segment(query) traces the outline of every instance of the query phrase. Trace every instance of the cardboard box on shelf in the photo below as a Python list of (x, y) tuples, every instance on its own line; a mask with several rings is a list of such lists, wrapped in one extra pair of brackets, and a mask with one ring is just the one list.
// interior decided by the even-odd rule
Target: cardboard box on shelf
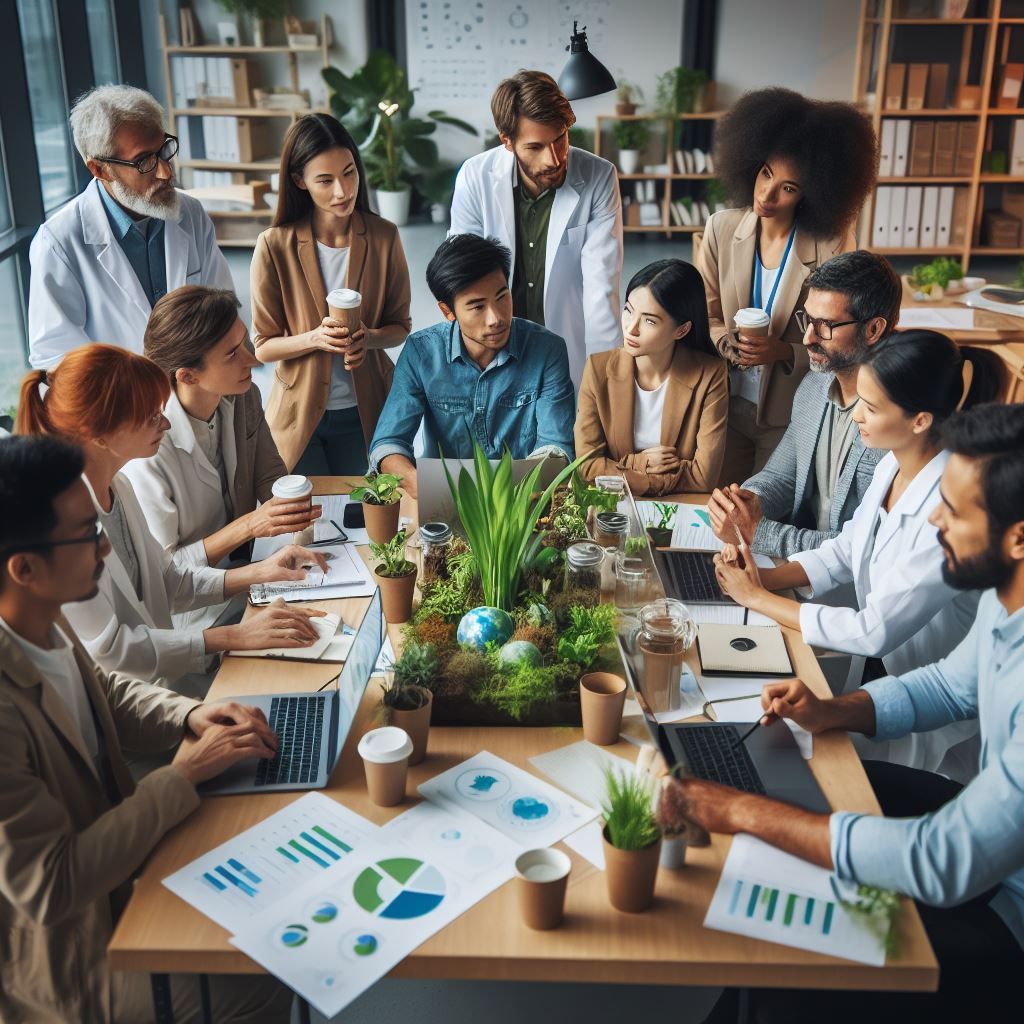
[(986, 245), (997, 248), (1017, 248), (1020, 243), (1020, 237), (1021, 221), (1015, 217), (1001, 211), (987, 210), (983, 216), (983, 230)]
[(982, 89), (981, 85), (963, 83), (958, 86), (956, 93), (956, 101), (954, 105), (956, 109), (965, 110), (979, 110), (982, 104)]
[(913, 63), (909, 65), (906, 77), (906, 97), (905, 106), (907, 110), (914, 111), (924, 109), (928, 81), (929, 65), (924, 63)]
[(1003, 212), (1024, 222), (1024, 185), (1008, 185), (1003, 187), (1001, 206)]
[(997, 82), (996, 92), (993, 105), (1000, 109), (1014, 109), (1018, 107), (1022, 85), (1024, 85), (1024, 64), (1018, 63), (1006, 63), (1000, 67)]

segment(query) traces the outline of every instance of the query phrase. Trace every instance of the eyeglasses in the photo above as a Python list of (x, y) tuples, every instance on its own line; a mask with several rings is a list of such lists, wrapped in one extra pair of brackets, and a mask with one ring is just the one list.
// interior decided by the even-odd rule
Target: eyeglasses
[(98, 553), (104, 535), (102, 525), (97, 519), (93, 532), (82, 537), (52, 540), (17, 546), (9, 550), (7, 554), (32, 551), (44, 551), (63, 546), (72, 546), (84, 544), (94, 544)]
[(179, 146), (177, 137), (170, 135), (166, 135), (162, 146), (155, 152), (143, 154), (135, 160), (127, 160), (111, 157), (101, 157), (95, 158), (101, 162), (132, 167), (140, 174), (146, 175), (154, 171), (159, 161), (168, 162), (177, 154)]
[(835, 329), (841, 327), (853, 324), (866, 322), (871, 318), (855, 319), (837, 322), (821, 318), (814, 318), (809, 316), (804, 309), (795, 312), (795, 318), (801, 331), (805, 334), (809, 327), (813, 325), (815, 335), (821, 340), (831, 340)]

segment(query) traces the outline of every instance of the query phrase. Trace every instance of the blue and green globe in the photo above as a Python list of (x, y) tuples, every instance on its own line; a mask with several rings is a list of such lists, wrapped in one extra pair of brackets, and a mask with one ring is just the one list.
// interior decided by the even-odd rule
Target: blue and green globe
[(470, 610), (460, 620), (457, 631), (457, 638), (459, 643), (482, 650), (490, 642), (500, 647), (508, 641), (514, 631), (514, 621), (508, 613), (495, 607), (483, 606)]

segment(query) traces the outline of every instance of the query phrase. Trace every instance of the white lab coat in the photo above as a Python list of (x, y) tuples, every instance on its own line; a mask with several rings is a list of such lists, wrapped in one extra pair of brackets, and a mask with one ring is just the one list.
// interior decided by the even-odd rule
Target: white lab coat
[[(949, 454), (941, 451), (918, 473), (882, 523), (871, 545), (879, 512), (899, 468), (895, 456), (890, 452), (879, 462), (862, 501), (839, 535), (815, 549), (791, 556), (806, 570), (815, 597), (840, 585), (854, 582), (858, 608), (831, 607), (812, 602), (801, 605), (800, 624), (804, 639), (809, 644), (856, 655), (879, 657), (893, 676), (939, 661), (958, 645), (973, 625), (980, 592), (955, 590), (942, 577), (943, 554), (935, 527), (927, 519), (940, 500), (939, 483)], [(883, 743), (856, 741), (863, 757), (886, 760), (941, 773), (966, 783), (976, 773), (978, 760), (977, 721), (956, 723), (938, 730)], [(855, 656), (848, 690), (859, 683), (864, 660)]]
[[(544, 291), (544, 326), (566, 341), (572, 380), (578, 391), (587, 356), (622, 345), (620, 280), (623, 258), (622, 216), (617, 173), (613, 164), (584, 150), (569, 147), (566, 181), (556, 192), (551, 209), (546, 248)], [(465, 161), (458, 175), (454, 191), (450, 234), (465, 233), (495, 237), (512, 252), (514, 272), (516, 241), (515, 203), (513, 191), (514, 155), (501, 145)]]
[[(140, 354), (143, 350), (143, 336), (151, 310), (146, 294), (112, 229), (99, 190), (103, 186), (94, 178), (83, 192), (46, 221), (37, 232), (30, 247), (31, 276), (28, 310), (29, 356), (32, 367), (49, 369), (57, 364), (66, 352), (92, 341), (116, 344)], [(165, 222), (164, 239), (168, 292), (189, 283), (235, 290), (227, 262), (217, 245), (213, 224), (198, 200), (182, 193), (179, 219)]]
[[(136, 595), (128, 571), (114, 550), (108, 554), (95, 596), (87, 601), (65, 604), (62, 610), (90, 655), (108, 672), (121, 672), (144, 680), (158, 683), (201, 699), (206, 693), (200, 691), (208, 660), (201, 626), (184, 631), (173, 627), (172, 612), (224, 601), (224, 570), (209, 568), (179, 569), (147, 529), (145, 516), (128, 480), (119, 473), (113, 478), (112, 489), (121, 500), (140, 567), (142, 590), (141, 600)], [(100, 507), (93, 494), (94, 506)]]

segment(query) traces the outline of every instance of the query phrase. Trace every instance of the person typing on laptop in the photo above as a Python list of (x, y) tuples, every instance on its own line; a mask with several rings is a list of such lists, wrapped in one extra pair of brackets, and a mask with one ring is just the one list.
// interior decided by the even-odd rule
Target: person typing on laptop
[[(666, 786), (666, 810), (679, 811), (714, 833), (748, 833), (834, 872), (841, 880), (895, 890), (915, 899), (940, 966), (939, 991), (931, 994), (822, 993), (753, 993), (758, 1022), (962, 1020), (986, 1004), (986, 1020), (1019, 1020), (1017, 981), (1024, 966), (1024, 667), (1024, 405), (985, 405), (950, 420), (943, 437), (950, 455), (941, 478), (941, 500), (931, 517), (943, 549), (943, 576), (954, 588), (984, 590), (973, 628), (954, 651), (940, 662), (868, 683), (856, 692), (823, 702), (800, 680), (768, 684), (762, 695), (766, 723), (788, 717), (815, 734), (838, 728), (884, 740), (972, 719), (980, 721), (981, 745), (978, 775), (964, 788), (946, 778), (902, 766), (869, 761), (864, 763), (885, 817), (843, 811), (824, 816), (693, 778)], [(708, 1020), (728, 1020), (723, 1005)]]
[(499, 458), (507, 447), (516, 459), (553, 453), (572, 460), (575, 397), (564, 340), (543, 327), (512, 315), (513, 300), (509, 285), (511, 253), (494, 239), (459, 233), (442, 242), (427, 268), (427, 282), (446, 320), (409, 336), (397, 364), (394, 381), (369, 448), (370, 471), (397, 474), (409, 496), (417, 496), (413, 441), (422, 422), (425, 457), (472, 458), (474, 440), (489, 458)]
[[(243, 759), (270, 759), (278, 744), (261, 714), (239, 704), (206, 706), (158, 686), (99, 669), (60, 614), (64, 605), (94, 596), (109, 547), (82, 476), (85, 461), (79, 448), (54, 437), (16, 437), (0, 441), (0, 933), (0, 1019), (12, 1021), (152, 1021), (152, 995), (146, 974), (112, 972), (105, 954), (113, 929), (131, 894), (132, 878), (163, 836), (199, 806), (196, 786)], [(214, 978), (211, 982), (212, 1008), (217, 1021), (287, 1021), (291, 994), (269, 979)], [(188, 735), (194, 742), (180, 744), (172, 762), (133, 785), (122, 750), (150, 752), (172, 748)], [(175, 1019), (195, 1021), (199, 1014), (199, 988), (194, 979), (173, 978), (171, 990)]]

